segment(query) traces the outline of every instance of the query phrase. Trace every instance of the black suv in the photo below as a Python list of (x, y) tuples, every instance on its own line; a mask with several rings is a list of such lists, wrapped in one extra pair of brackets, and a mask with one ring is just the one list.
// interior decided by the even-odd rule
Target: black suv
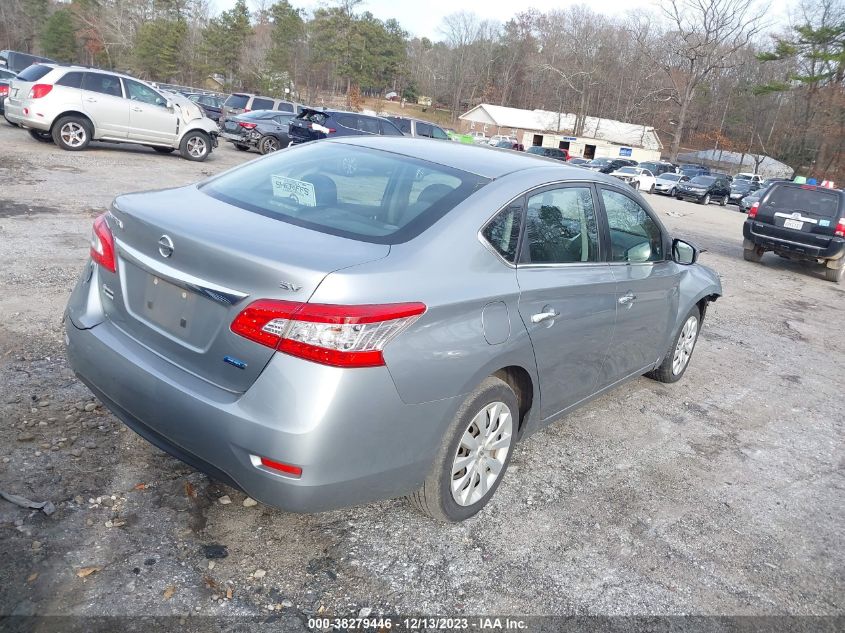
[(386, 118), (352, 112), (332, 110), (318, 110), (306, 108), (299, 115), (291, 120), (289, 126), (289, 135), (293, 144), (297, 144), (329, 137), (360, 135), (382, 135), (403, 136), (403, 132)]
[(718, 200), (721, 206), (725, 206), (729, 200), (730, 190), (730, 186), (729, 182), (725, 177), (708, 175), (697, 175), (687, 182), (679, 183), (676, 188), (676, 198), (679, 200), (693, 200), (701, 204), (708, 204), (714, 200)]
[(752, 205), (743, 226), (744, 246), (744, 258), (748, 261), (759, 262), (766, 251), (772, 251), (781, 256), (791, 259), (819, 262), (825, 266), (825, 276), (827, 280), (837, 282), (842, 281), (845, 262), (845, 192), (804, 184), (776, 182), (769, 187), (759, 201)]

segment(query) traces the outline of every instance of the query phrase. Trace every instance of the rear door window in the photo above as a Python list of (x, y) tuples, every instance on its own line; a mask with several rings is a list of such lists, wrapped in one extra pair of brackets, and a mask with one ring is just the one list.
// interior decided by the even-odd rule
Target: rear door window
[(39, 80), (51, 71), (51, 68), (47, 66), (38, 64), (34, 64), (26, 68), (18, 74), (17, 79), (27, 82), (34, 82)]
[(509, 263), (515, 263), (520, 229), (522, 205), (520, 201), (511, 204), (496, 215), (482, 230), (482, 234), (485, 239), (499, 255)]
[(775, 212), (779, 211), (792, 213), (797, 211), (830, 218), (839, 217), (839, 206), (841, 195), (833, 191), (828, 191), (810, 186), (806, 188), (799, 186), (775, 186), (766, 200), (766, 207)]
[(117, 97), (123, 96), (119, 77), (98, 73), (86, 72), (82, 82), (82, 88), (86, 90)]
[(228, 97), (224, 103), (226, 107), (234, 109), (244, 109), (249, 101), (249, 97), (247, 95), (237, 94), (233, 94)]
[(417, 136), (430, 138), (433, 137), (433, 129), (430, 124), (421, 122), (417, 122), (416, 127), (417, 132)]
[(432, 134), (433, 138), (437, 139), (448, 140), (448, 136), (445, 131), (440, 128), (436, 126), (432, 126)]
[(385, 120), (379, 120), (378, 122), (381, 134), (389, 136), (402, 136), (403, 134), (399, 128), (395, 126), (392, 122)]
[(545, 191), (532, 196), (528, 199), (526, 220), (526, 246), (523, 250), (532, 264), (550, 264), (588, 262), (598, 261), (598, 231), (591, 189), (587, 187), (565, 187)]
[(412, 133), (411, 126), (411, 121), (407, 119), (403, 119), (392, 119), (392, 122), (405, 134), (409, 135)]
[(378, 120), (376, 119), (364, 116), (358, 116), (358, 129), (365, 132), (376, 135), (380, 133), (379, 124)]
[(56, 82), (56, 86), (57, 85), (74, 88), (80, 88), (82, 80), (83, 74), (82, 72), (68, 72)]
[(256, 110), (264, 110), (273, 109), (273, 100), (255, 97), (252, 103), (251, 109)]

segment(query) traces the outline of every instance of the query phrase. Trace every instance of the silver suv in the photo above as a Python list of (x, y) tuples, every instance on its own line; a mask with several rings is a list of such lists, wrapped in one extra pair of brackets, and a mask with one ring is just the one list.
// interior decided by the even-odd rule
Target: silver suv
[(205, 116), (200, 108), (188, 99), (174, 94), (163, 94), (147, 84), (126, 75), (84, 67), (49, 64), (33, 64), (11, 81), (4, 114), (12, 122), (28, 128), (34, 138), (47, 141), (52, 140), (62, 149), (73, 151), (85, 149), (91, 141), (122, 142), (146, 145), (161, 153), (169, 153), (178, 149), (184, 158), (195, 161), (205, 160), (217, 144), (218, 127), (215, 122)]

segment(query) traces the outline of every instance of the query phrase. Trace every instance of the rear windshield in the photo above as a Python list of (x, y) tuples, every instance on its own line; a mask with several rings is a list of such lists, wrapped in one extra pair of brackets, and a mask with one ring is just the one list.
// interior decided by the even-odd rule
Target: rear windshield
[(363, 241), (384, 244), (400, 243), (415, 237), (489, 181), (476, 175), (394, 153), (330, 142), (304, 144), (275, 153), (269, 158), (251, 163), (217, 177), (201, 186), (201, 190), (212, 197), (252, 212), (315, 230)]
[(241, 109), (245, 108), (249, 99), (248, 95), (232, 94), (226, 100), (224, 104), (227, 107), (235, 109)]
[(791, 212), (802, 211), (828, 217), (837, 217), (841, 198), (839, 193), (809, 186), (775, 186), (765, 202), (766, 206), (775, 211), (781, 210)]
[(708, 186), (715, 182), (716, 178), (711, 176), (697, 176), (693, 178), (689, 181), (693, 184)]
[(33, 64), (19, 73), (17, 79), (27, 82), (34, 82), (39, 80), (52, 70), (50, 67), (38, 64)]
[(633, 167), (623, 167), (619, 169), (618, 168), (617, 173), (630, 174), (638, 174), (642, 172), (643, 171)]

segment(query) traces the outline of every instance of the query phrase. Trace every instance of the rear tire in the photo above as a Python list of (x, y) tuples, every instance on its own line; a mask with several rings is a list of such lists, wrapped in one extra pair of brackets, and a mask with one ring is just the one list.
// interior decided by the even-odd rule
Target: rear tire
[(80, 151), (85, 149), (89, 145), (92, 134), (91, 126), (88, 120), (78, 116), (71, 115), (60, 118), (53, 126), (52, 131), (53, 140), (57, 146), (64, 150), (71, 151)]
[(42, 142), (49, 143), (53, 143), (53, 138), (51, 132), (39, 130), (31, 129), (28, 131), (31, 137), (36, 140)]
[(277, 151), (281, 149), (281, 145), (280, 141), (276, 138), (271, 136), (264, 136), (260, 141), (258, 145), (259, 152), (263, 155)]
[(757, 263), (761, 261), (763, 253), (758, 250), (757, 246), (752, 248), (744, 248), (743, 252), (743, 256), (745, 260), (750, 262)]
[(519, 422), (519, 407), (517, 398), (512, 388), (497, 377), (489, 376), (466, 398), (445, 432), (443, 442), (434, 460), (431, 471), (421, 487), (408, 498), (417, 509), (435, 519), (450, 522), (462, 521), (476, 514), (489, 502), (503, 478), (513, 453)]
[(841, 282), (845, 273), (845, 266), (841, 266), (836, 268), (825, 267), (825, 279), (832, 282), (837, 283)]
[(674, 383), (681, 379), (689, 365), (701, 328), (701, 316), (697, 304), (688, 312), (665, 354), (661, 365), (645, 375), (654, 380), (665, 383)]
[(187, 160), (199, 162), (203, 161), (211, 154), (211, 139), (206, 133), (200, 130), (192, 130), (185, 134), (180, 143), (180, 155)]

